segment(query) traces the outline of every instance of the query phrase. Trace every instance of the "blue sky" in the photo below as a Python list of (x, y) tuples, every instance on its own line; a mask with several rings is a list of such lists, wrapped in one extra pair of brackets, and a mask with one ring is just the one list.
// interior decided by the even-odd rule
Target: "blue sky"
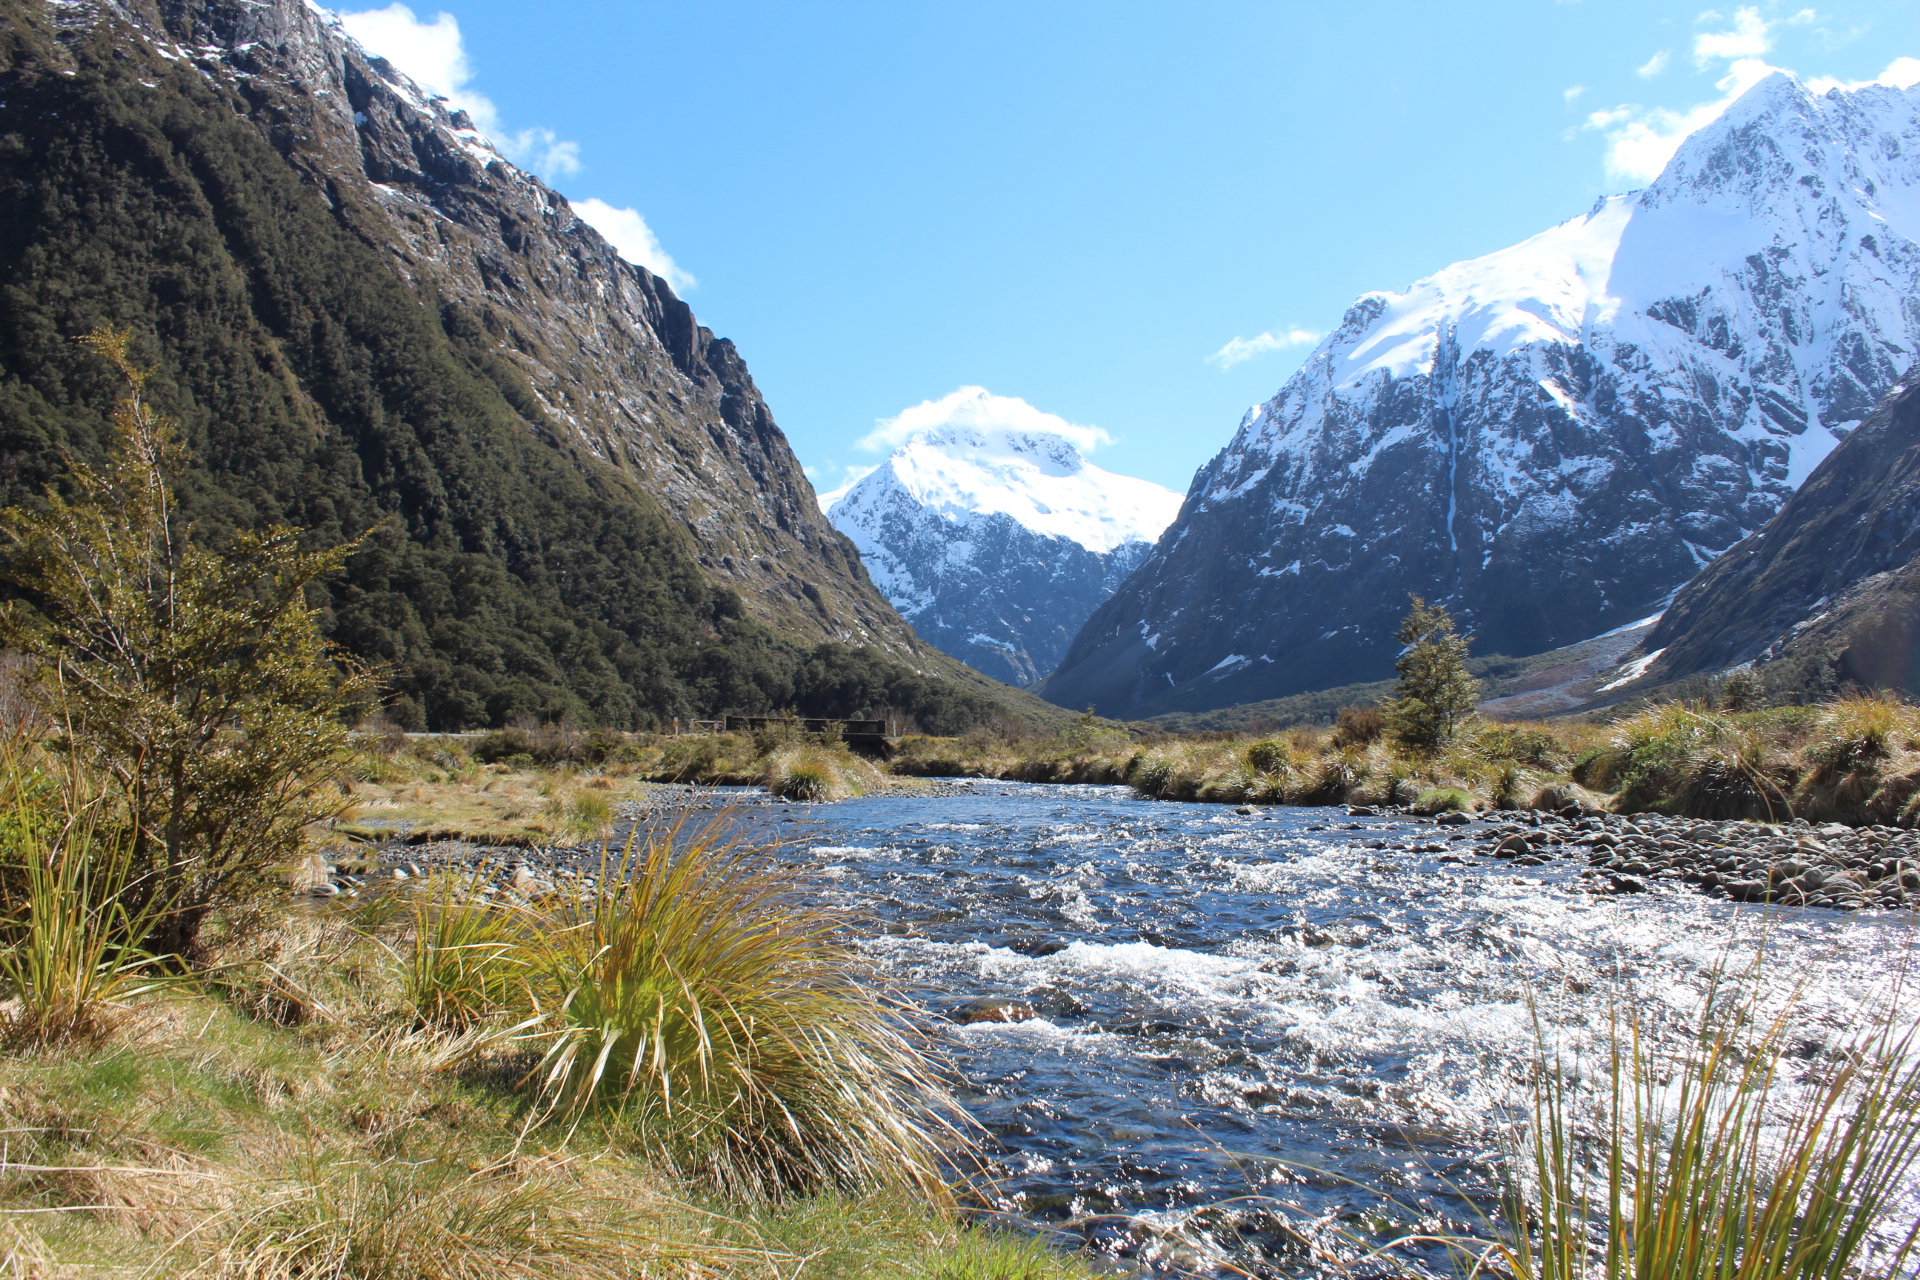
[(978, 385), (1086, 429), (1102, 466), (1184, 491), (1194, 471), (1228, 441), (1246, 407), (1271, 396), (1353, 299), (1515, 242), (1589, 208), (1598, 195), (1642, 185), (1682, 134), (1770, 67), (1843, 82), (1919, 77), (1920, 0), (1851, 0), (1710, 8), (1639, 0), (1500, 0), (1475, 5), (979, 0), (964, 4), (826, 3), (446, 0), (349, 16), (349, 29), (406, 70), (469, 106), (503, 147), (614, 232), (626, 252), (672, 278), (705, 325), (737, 342), (780, 423), (823, 490), (876, 461), (903, 410)]

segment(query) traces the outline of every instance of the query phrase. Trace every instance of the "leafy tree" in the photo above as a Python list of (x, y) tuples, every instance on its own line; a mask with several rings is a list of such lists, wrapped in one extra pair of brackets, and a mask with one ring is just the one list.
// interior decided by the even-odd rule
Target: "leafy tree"
[(1457, 635), (1450, 613), (1440, 605), (1429, 605), (1418, 596), (1410, 596), (1412, 608), (1395, 634), (1404, 651), (1395, 666), (1399, 676), (1394, 698), (1386, 705), (1386, 725), (1393, 737), (1406, 746), (1421, 751), (1434, 751), (1450, 740), (1464, 719), (1471, 715), (1479, 697), (1479, 682), (1469, 674), (1465, 660), (1470, 638)]
[(195, 545), (166, 478), (182, 448), (172, 423), (154, 412), (143, 395), (149, 374), (129, 360), (127, 330), (101, 329), (81, 340), (116, 369), (128, 388), (112, 418), (115, 438), (101, 469), (70, 459), (71, 499), (49, 489), (43, 510), (15, 508), (0, 515), (0, 529), (10, 546), (5, 576), (28, 594), (0, 611), (0, 641), (32, 659), (26, 688), (56, 728), (58, 747), (113, 780), (123, 801), (136, 872), (122, 900), (136, 914), (156, 898), (170, 906), (150, 944), (165, 952), (190, 958), (210, 907), (295, 851), (303, 826), (328, 812), (308, 779), (344, 754), (347, 717), (366, 703), (374, 688), (374, 674), (322, 639), (305, 593), (344, 563), (353, 546), (304, 552), (298, 531), (282, 527), (233, 534), (219, 552)]

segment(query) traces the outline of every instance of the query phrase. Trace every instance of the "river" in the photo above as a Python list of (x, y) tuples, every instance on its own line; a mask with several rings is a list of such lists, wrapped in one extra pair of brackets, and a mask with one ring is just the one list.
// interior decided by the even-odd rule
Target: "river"
[[(1740, 908), (1680, 889), (1616, 898), (1582, 891), (1578, 857), (1527, 869), (1442, 849), (1446, 833), (1417, 818), (1349, 818), (1342, 809), (1276, 808), (1245, 816), (1226, 806), (1145, 801), (1118, 788), (976, 783), (959, 796), (871, 798), (824, 806), (751, 805), (751, 811), (862, 923), (862, 947), (934, 1012), (963, 1017), (971, 1001), (997, 998), (1031, 1005), (1032, 1019), (955, 1025), (951, 1044), (967, 1107), (986, 1132), (981, 1196), (1011, 1218), (1151, 1272), (1307, 1276), (1405, 1233), (1481, 1232), (1493, 1203), (1503, 1115), (1539, 1045), (1535, 1009), (1557, 1053), (1603, 1046), (1608, 1006), (1623, 996), (1661, 1036), (1678, 1035), (1716, 961), (1768, 946), (1770, 978), (1811, 981), (1800, 1034), (1807, 1055), (1852, 1022), (1862, 999), (1887, 991), (1911, 939), (1912, 913)], [(1444, 1247), (1411, 1244), (1360, 1267), (1355, 1276), (1452, 1275)]]

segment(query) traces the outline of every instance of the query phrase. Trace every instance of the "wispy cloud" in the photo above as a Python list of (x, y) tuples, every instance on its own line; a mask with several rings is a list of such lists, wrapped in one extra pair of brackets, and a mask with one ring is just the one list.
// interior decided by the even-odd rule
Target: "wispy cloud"
[(595, 198), (570, 202), (576, 215), (600, 232), (623, 258), (650, 271), (664, 279), (676, 290), (685, 291), (698, 283), (693, 276), (679, 267), (661, 245), (657, 237), (636, 209), (617, 207)]
[(1636, 69), (1636, 75), (1644, 79), (1650, 79), (1657, 76), (1663, 72), (1669, 64), (1671, 56), (1669, 50), (1662, 50), (1657, 52), (1645, 63)]
[(504, 127), (498, 107), (473, 85), (474, 74), (456, 18), (443, 10), (428, 22), (398, 0), (382, 9), (339, 13), (343, 28), (369, 52), (388, 61), (430, 93), (445, 98), (451, 108), (465, 111), (478, 129), (512, 161), (548, 180), (580, 172), (580, 145), (560, 138), (552, 129), (533, 127), (511, 132)]
[[(1703, 32), (1695, 35), (1693, 55), (1696, 66), (1704, 68), (1716, 60), (1731, 60), (1760, 57), (1773, 48), (1771, 26), (1756, 7), (1740, 7), (1734, 12), (1731, 29), (1717, 32)], [(1715, 20), (1720, 16), (1713, 11), (1701, 15), (1701, 20)]]
[(894, 417), (876, 421), (875, 428), (859, 440), (856, 447), (871, 453), (894, 448), (921, 432), (945, 426), (967, 427), (983, 431), (1007, 430), (1048, 432), (1064, 437), (1085, 453), (1112, 442), (1111, 436), (1102, 428), (1071, 423), (1057, 415), (1040, 410), (1020, 398), (995, 395), (981, 386), (964, 386), (937, 400), (927, 400), (906, 409)]
[(1252, 359), (1274, 352), (1317, 342), (1322, 334), (1295, 325), (1286, 329), (1264, 332), (1252, 338), (1235, 337), (1217, 351), (1206, 357), (1207, 361), (1216, 365), (1224, 371)]
[(1563, 101), (1570, 105), (1578, 98), (1588, 92), (1588, 87), (1583, 84), (1574, 84), (1563, 91)]
[(1911, 88), (1920, 82), (1920, 58), (1910, 57), (1899, 57), (1892, 62), (1876, 78), (1863, 81), (1843, 81), (1830, 77), (1817, 77), (1806, 82), (1808, 89), (1822, 95), (1832, 89), (1855, 90), (1876, 84), (1903, 89)]

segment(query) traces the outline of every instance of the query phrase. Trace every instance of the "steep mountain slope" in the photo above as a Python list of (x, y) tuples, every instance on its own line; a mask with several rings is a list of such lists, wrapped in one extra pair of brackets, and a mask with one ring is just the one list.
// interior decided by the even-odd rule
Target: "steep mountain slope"
[(1751, 661), (1773, 683), (1805, 685), (1822, 692), (1846, 683), (1920, 691), (1920, 365), (1916, 365), (1862, 424), (1830, 455), (1766, 527), (1722, 556), (1682, 590), (1643, 646), (1642, 678), (1622, 687), (1623, 693)]
[[(637, 725), (669, 715), (801, 705), (827, 715), (887, 704), (942, 724), (971, 724), (992, 710), (988, 683), (918, 642), (867, 581), (854, 549), (818, 514), (812, 492), (729, 343), (712, 338), (659, 280), (623, 262), (549, 190), (515, 170), (297, 0), (181, 0), (159, 7), (0, 0), (0, 498), (27, 502), (64, 471), (63, 454), (98, 455), (114, 387), (70, 339), (108, 320), (132, 326), (161, 373), (155, 394), (186, 431), (194, 463), (176, 482), (205, 535), (285, 519), (334, 539), (378, 527), (333, 593), (332, 633), (355, 651), (390, 664), (402, 722), (455, 729), (531, 712)], [(907, 664), (848, 646), (881, 646)]]
[(1107, 472), (1090, 464), (1068, 440), (1050, 432), (947, 426), (913, 436), (830, 507), (830, 519), (857, 545), (875, 584), (925, 640), (983, 672), (1016, 685), (1029, 684), (1052, 670), (1087, 617), (1136, 566), (1179, 507), (1180, 496), (1150, 482)]
[(1538, 653), (1649, 614), (1704, 564), (1764, 523), (1920, 351), (1920, 91), (1872, 87), (1817, 97), (1787, 76), (1761, 82), (1683, 145), (1658, 181), (1510, 249), (1451, 267), (1399, 293), (1364, 296), (1275, 398), (1250, 413), (1230, 445), (1196, 476), (1179, 517), (1138, 572), (1088, 622), (1043, 696), (1125, 715), (1230, 705), (1389, 674), (1393, 629), (1411, 591), (1447, 603), (1477, 636), (1477, 652)]

